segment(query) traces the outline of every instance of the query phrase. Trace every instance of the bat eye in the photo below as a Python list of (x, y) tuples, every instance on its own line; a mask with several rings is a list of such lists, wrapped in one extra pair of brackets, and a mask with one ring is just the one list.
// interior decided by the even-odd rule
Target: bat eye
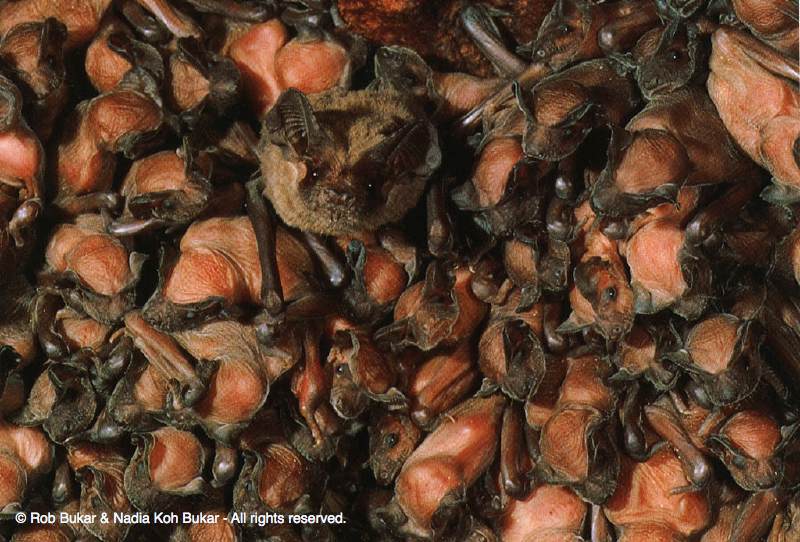
[(399, 442), (399, 438), (397, 434), (395, 433), (391, 433), (387, 435), (386, 435), (384, 439), (385, 444), (388, 448), (392, 448), (398, 444)]
[(612, 287), (609, 287), (604, 290), (603, 294), (606, 299), (610, 300), (614, 300), (617, 296), (617, 292), (616, 288)]
[(676, 61), (678, 61), (681, 57), (681, 55), (679, 51), (672, 51), (670, 55), (671, 60)]
[(379, 184), (376, 182), (372, 181), (364, 184), (365, 194), (369, 201), (376, 204), (380, 203), (381, 199), (380, 195)]
[(564, 24), (563, 24), (559, 27), (559, 32), (560, 30), (561, 34), (567, 34), (570, 32), (570, 28), (568, 25)]
[(319, 161), (315, 160), (307, 160), (306, 163), (306, 180), (311, 182), (316, 183), (323, 180), (326, 171), (325, 164)]
[(731, 459), (732, 464), (741, 470), (747, 467), (746, 459), (742, 454), (734, 453)]

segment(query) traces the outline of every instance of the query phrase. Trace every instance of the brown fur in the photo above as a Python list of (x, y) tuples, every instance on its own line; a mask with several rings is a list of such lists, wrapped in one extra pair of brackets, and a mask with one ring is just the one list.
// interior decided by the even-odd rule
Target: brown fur
[[(364, 90), (348, 92), (332, 92), (308, 98), (325, 141), (320, 147), (307, 149), (308, 156), (302, 156), (286, 142), (285, 131), (267, 125), (262, 142), (261, 166), (264, 182), (264, 193), (286, 224), (308, 231), (332, 235), (348, 234), (363, 230), (375, 230), (380, 226), (400, 219), (419, 199), (429, 175), (438, 167), (441, 157), (434, 126), (419, 115), (409, 102), (397, 93)], [(408, 124), (420, 123), (397, 151), (402, 155), (394, 165), (375, 157), (376, 148)]]

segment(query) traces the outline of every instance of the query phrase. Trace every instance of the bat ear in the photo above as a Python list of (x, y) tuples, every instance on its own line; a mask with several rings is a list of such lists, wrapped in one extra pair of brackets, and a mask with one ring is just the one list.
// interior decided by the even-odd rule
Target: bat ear
[(411, 92), (419, 88), (426, 88), (431, 85), (432, 70), (416, 52), (407, 48), (396, 46), (386, 46), (380, 48), (375, 55), (375, 78), (379, 83), (400, 92)]
[(573, 310), (568, 319), (561, 324), (559, 326), (556, 331), (560, 333), (568, 334), (575, 333), (588, 326), (590, 322), (583, 321)]
[(576, 107), (568, 113), (564, 120), (560, 124), (563, 126), (568, 126), (573, 125), (594, 109), (595, 105), (592, 101), (588, 101), (583, 103)]
[(664, 30), (661, 35), (656, 50), (657, 53), (661, 53), (674, 42), (680, 28), (680, 21), (672, 21)]
[(637, 67), (637, 63), (630, 52), (624, 53), (613, 52), (607, 55), (607, 57), (611, 63), (613, 69), (620, 75), (625, 75), (635, 71)]
[(428, 175), (439, 166), (441, 156), (435, 131), (431, 127), (429, 123), (419, 120), (414, 120), (404, 124), (391, 135), (373, 147), (370, 152), (372, 160), (384, 164), (384, 169), (388, 175), (399, 177), (410, 171), (419, 172), (424, 169), (424, 174)]
[(528, 104), (525, 99), (524, 92), (521, 86), (517, 80), (512, 83), (512, 90), (516, 100), (518, 108), (520, 109), (524, 116), (527, 121), (533, 121), (533, 114)]
[(575, 284), (582, 295), (593, 304), (597, 301), (598, 271), (606, 267), (605, 263), (599, 257), (594, 257), (576, 266), (574, 270), (574, 280)]
[(281, 129), (287, 142), (299, 156), (310, 156), (328, 140), (327, 136), (322, 129), (306, 96), (294, 87), (283, 92), (268, 116), (267, 121), (269, 128), (273, 129), (277, 128)]
[(606, 126), (610, 129), (611, 135), (607, 151), (607, 169), (613, 171), (619, 164), (622, 159), (622, 155), (625, 148), (631, 143), (632, 137), (625, 129), (616, 125), (610, 123)]
[(67, 35), (66, 26), (56, 18), (49, 17), (43, 22), (41, 33), (41, 42), (43, 45), (39, 53), (39, 62), (49, 62), (57, 58), (61, 55), (62, 45)]

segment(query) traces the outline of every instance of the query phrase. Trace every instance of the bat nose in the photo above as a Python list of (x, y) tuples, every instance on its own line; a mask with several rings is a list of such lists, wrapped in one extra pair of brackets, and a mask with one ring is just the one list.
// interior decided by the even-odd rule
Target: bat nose
[(353, 199), (353, 195), (348, 191), (342, 188), (326, 187), (325, 190), (325, 198), (333, 204), (338, 205), (346, 205), (352, 203)]

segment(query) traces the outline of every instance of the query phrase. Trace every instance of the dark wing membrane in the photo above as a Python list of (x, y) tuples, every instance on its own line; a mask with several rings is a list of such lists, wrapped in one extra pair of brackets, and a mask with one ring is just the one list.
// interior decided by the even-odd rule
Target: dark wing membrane
[(405, 173), (413, 171), (425, 162), (432, 143), (431, 134), (427, 122), (420, 119), (403, 125), (394, 133), (372, 148), (369, 153), (371, 159), (379, 163), (385, 164), (383, 168), (386, 173), (391, 176), (401, 176)]

